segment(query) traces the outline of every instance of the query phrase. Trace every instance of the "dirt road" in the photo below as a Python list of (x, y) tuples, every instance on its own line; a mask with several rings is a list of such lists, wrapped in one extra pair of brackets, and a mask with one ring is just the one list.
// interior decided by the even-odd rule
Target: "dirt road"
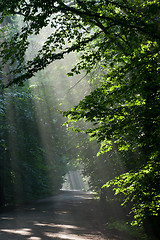
[(13, 211), (6, 213), (0, 213), (0, 240), (68, 240), (93, 240), (91, 239), (100, 240), (117, 240), (124, 239), (111, 232), (104, 231), (104, 226), (102, 220), (101, 211), (99, 211), (98, 206), (94, 204), (93, 195), (77, 191), (62, 191), (58, 196), (54, 197), (50, 197), (36, 202), (31, 205), (28, 205), (23, 208), (16, 209)]

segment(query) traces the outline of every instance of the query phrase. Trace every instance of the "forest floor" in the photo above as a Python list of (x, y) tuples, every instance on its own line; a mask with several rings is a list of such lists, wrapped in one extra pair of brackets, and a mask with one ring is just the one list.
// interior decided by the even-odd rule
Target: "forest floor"
[(58, 196), (50, 197), (34, 202), (23, 207), (20, 207), (8, 212), (0, 213), (0, 240), (93, 240), (125, 240), (134, 239), (129, 237), (114, 230), (107, 229), (103, 216), (103, 212), (97, 203), (92, 194), (82, 192), (78, 191), (61, 191)]

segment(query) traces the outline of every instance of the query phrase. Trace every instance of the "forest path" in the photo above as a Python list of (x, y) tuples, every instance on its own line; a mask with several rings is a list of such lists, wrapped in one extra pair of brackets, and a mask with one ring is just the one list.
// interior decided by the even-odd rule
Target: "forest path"
[(58, 196), (50, 197), (37, 201), (32, 204), (28, 205), (23, 208), (18, 208), (13, 211), (5, 213), (0, 213), (0, 240), (93, 240), (91, 239), (100, 240), (120, 240), (125, 239), (118, 236), (111, 231), (104, 231), (104, 227), (101, 212), (93, 198), (94, 195), (78, 191), (62, 191)]

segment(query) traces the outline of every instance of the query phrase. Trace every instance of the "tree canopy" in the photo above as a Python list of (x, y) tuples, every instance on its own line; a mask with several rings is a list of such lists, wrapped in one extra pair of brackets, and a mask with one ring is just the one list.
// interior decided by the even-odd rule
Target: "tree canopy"
[[(153, 43), (159, 42), (160, 38), (159, 29), (159, 20), (158, 16), (159, 8), (159, 1), (144, 1), (138, 0), (134, 1), (126, 0), (114, 1), (84, 0), (70, 1), (66, 0), (50, 1), (38, 1), (34, 0), (28, 1), (4, 1), (2, 0), (0, 4), (1, 20), (2, 23), (6, 15), (17, 15), (22, 16), (24, 24), (18, 29), (17, 33), (12, 35), (10, 31), (5, 37), (6, 41), (2, 41), (1, 48), (2, 63), (9, 62), (12, 66), (18, 60), (19, 64), (12, 69), (13, 77), (7, 85), (14, 83), (19, 83), (33, 76), (39, 70), (43, 69), (54, 60), (63, 58), (65, 54), (75, 51), (86, 51), (83, 55), (81, 63), (72, 71), (76, 73), (85, 68), (89, 72), (96, 62), (105, 58), (109, 59), (116, 58), (116, 61), (122, 62), (126, 61), (132, 57), (138, 60), (136, 52), (143, 51), (145, 56), (147, 49), (152, 47)], [(29, 45), (29, 37), (33, 35), (38, 35), (43, 28), (49, 24), (53, 31), (37, 54), (34, 59), (25, 62), (25, 53)], [(91, 44), (92, 52), (86, 49)], [(2, 27), (0, 32), (4, 33)], [(154, 49), (156, 50), (156, 45)]]

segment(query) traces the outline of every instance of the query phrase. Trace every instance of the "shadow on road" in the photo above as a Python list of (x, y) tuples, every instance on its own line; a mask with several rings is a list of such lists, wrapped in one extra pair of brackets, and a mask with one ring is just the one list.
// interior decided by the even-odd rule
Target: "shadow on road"
[(104, 231), (102, 216), (100, 210), (93, 199), (93, 195), (86, 193), (78, 191), (63, 191), (57, 196), (51, 197), (37, 201), (31, 205), (28, 205), (23, 208), (16, 209), (11, 212), (0, 214), (0, 240), (52, 240), (86, 240), (90, 239), (101, 240), (105, 239), (112, 240), (123, 240), (115, 234)]

